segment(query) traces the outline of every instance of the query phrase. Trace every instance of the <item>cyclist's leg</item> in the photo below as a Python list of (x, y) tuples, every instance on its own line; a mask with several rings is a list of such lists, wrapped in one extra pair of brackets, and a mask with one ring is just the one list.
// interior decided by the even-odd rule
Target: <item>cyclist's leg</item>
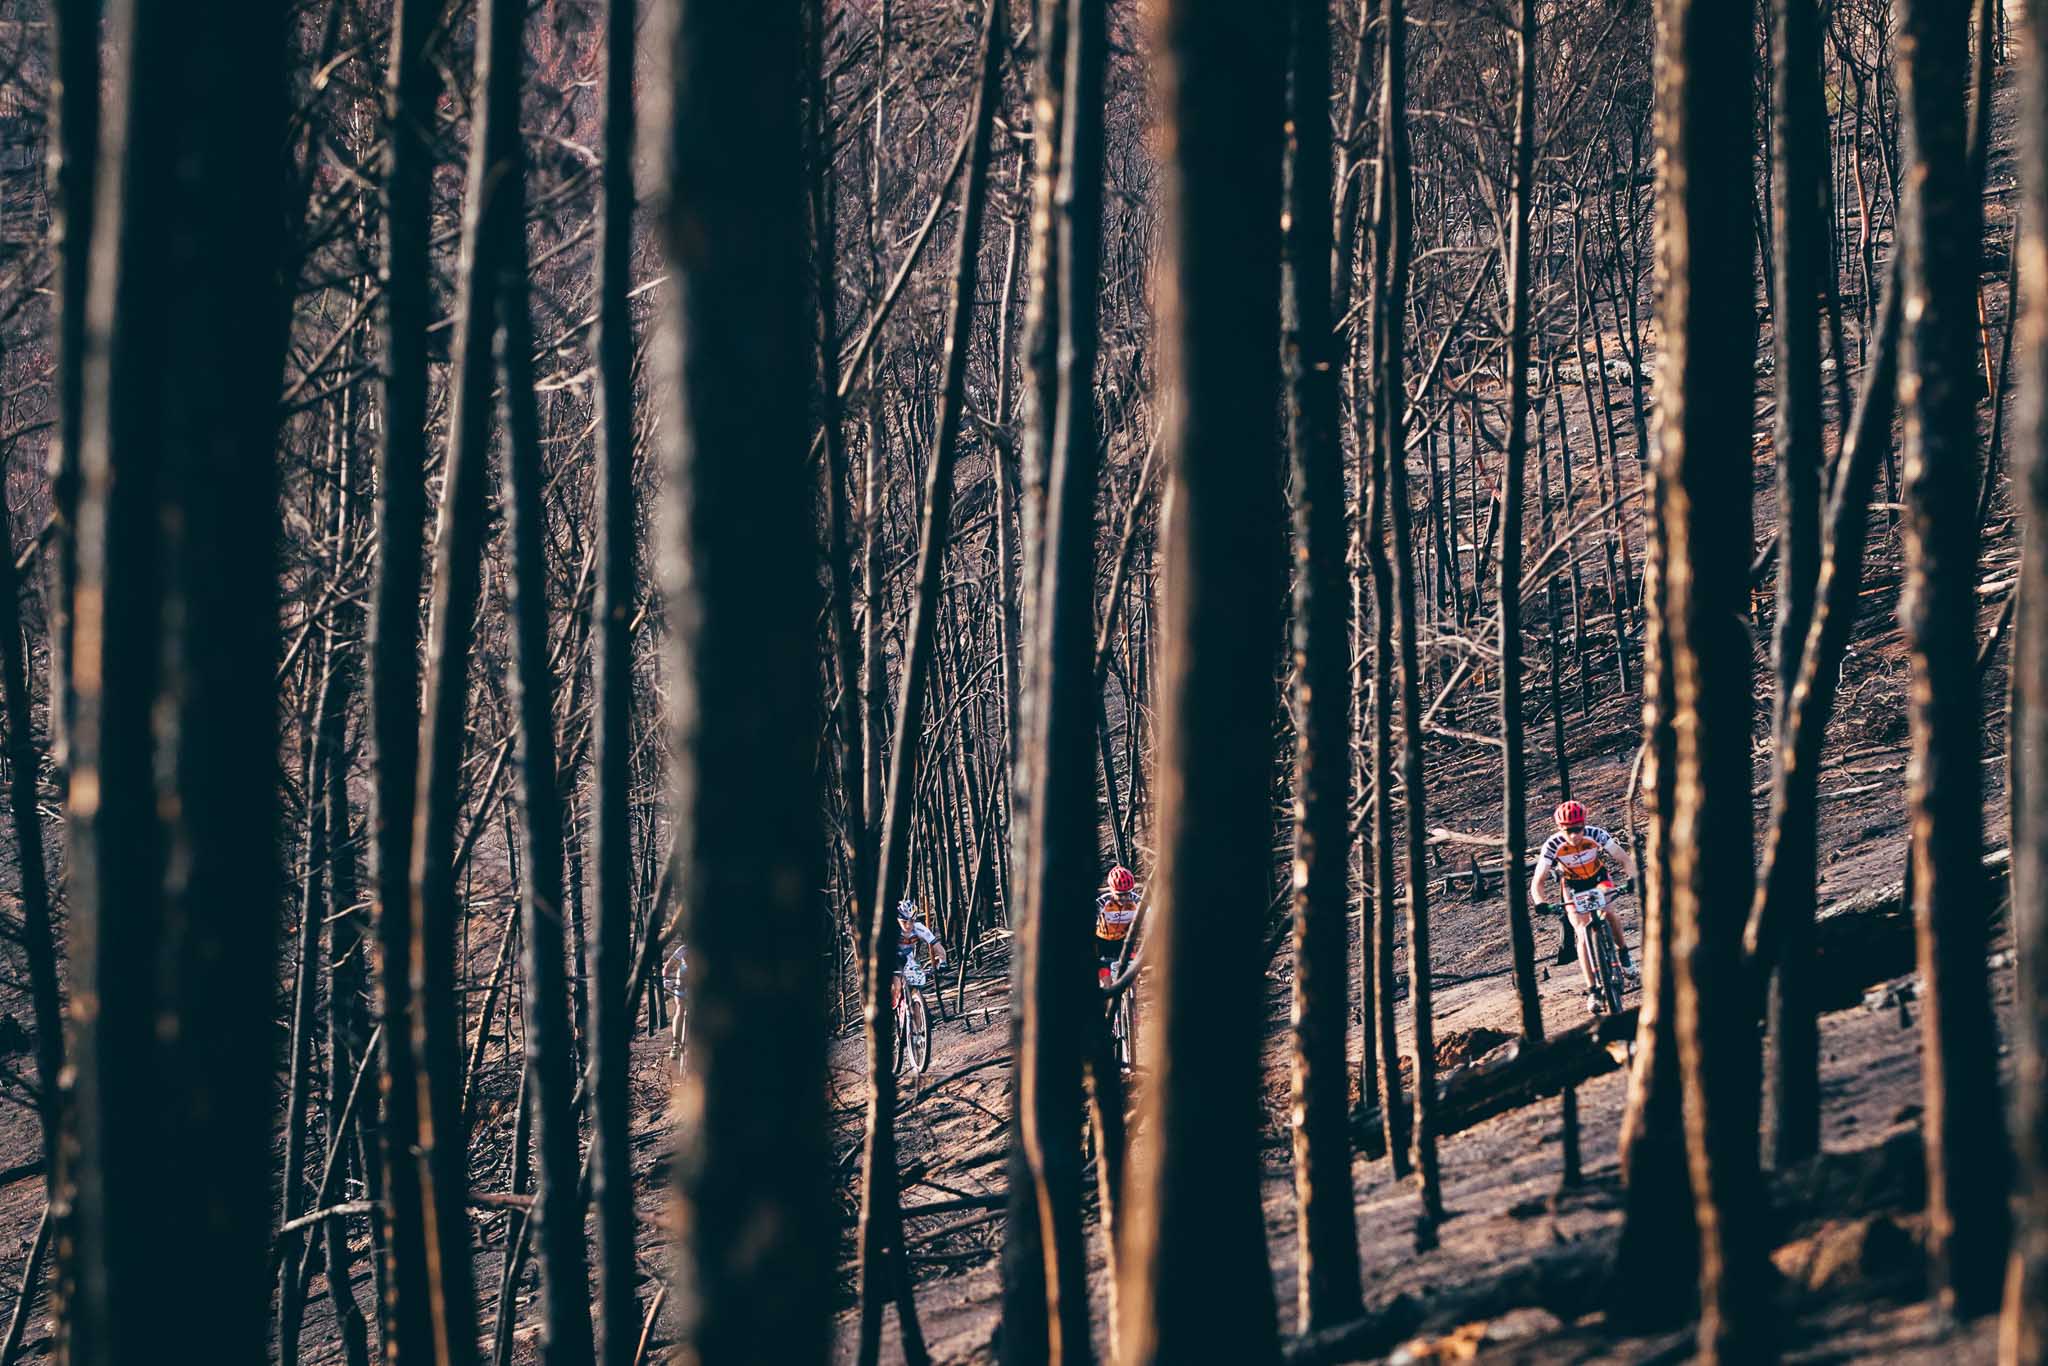
[(1589, 932), (1593, 913), (1581, 910), (1576, 895), (1566, 891), (1566, 911), (1574, 932), (1578, 961), (1584, 985), (1589, 992), (1596, 989), (1596, 976), (1593, 938)]
[(1096, 941), (1098, 956), (1098, 982), (1106, 986), (1109, 981), (1113, 979), (1117, 969), (1122, 947), (1121, 941), (1113, 940), (1097, 936)]

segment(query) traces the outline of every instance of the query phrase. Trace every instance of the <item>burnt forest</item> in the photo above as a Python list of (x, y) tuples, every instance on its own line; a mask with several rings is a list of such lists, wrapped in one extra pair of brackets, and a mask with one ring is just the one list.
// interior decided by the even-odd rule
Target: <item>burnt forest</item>
[(0, 0), (0, 1366), (1320, 1366), (1465, 1362), (2048, 1366), (2048, 0)]

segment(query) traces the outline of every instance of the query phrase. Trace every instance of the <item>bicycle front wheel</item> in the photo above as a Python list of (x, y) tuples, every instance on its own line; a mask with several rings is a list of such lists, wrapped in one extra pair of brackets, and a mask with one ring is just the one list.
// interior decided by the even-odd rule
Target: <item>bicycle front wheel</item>
[(1599, 972), (1601, 994), (1607, 1005), (1609, 1016), (1618, 1016), (1623, 1008), (1623, 991), (1624, 983), (1611, 933), (1603, 921), (1595, 920), (1598, 927), (1597, 943), (1598, 949), (1596, 960)]
[(929, 1069), (932, 1046), (929, 1011), (921, 992), (912, 997), (910, 1005), (910, 1042), (913, 1070), (920, 1073)]

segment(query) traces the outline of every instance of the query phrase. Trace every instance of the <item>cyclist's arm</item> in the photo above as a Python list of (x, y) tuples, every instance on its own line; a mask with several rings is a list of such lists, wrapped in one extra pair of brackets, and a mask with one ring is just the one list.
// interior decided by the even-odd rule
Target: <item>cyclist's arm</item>
[(1613, 852), (1613, 860), (1622, 879), (1633, 884), (1638, 879), (1638, 871), (1629, 854), (1617, 844)]
[(1552, 875), (1554, 867), (1552, 860), (1544, 856), (1539, 856), (1530, 887), (1529, 895), (1531, 903), (1537, 905), (1544, 904), (1547, 899), (1544, 892), (1545, 881)]
[(1622, 880), (1632, 882), (1637, 878), (1637, 870), (1627, 849), (1617, 840), (1611, 838), (1602, 847), (1602, 854), (1615, 874)]

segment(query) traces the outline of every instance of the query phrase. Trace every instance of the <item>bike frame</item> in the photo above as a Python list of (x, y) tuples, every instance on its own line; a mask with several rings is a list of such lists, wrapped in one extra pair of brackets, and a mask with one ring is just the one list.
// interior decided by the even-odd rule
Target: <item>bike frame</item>
[[(1624, 992), (1618, 954), (1605, 912), (1612, 896), (1611, 884), (1603, 883), (1578, 893), (1564, 888), (1566, 914), (1575, 934), (1579, 935), (1594, 984), (1593, 989), (1610, 1015), (1621, 1013)], [(1582, 914), (1586, 918), (1583, 926), (1578, 921)]]

